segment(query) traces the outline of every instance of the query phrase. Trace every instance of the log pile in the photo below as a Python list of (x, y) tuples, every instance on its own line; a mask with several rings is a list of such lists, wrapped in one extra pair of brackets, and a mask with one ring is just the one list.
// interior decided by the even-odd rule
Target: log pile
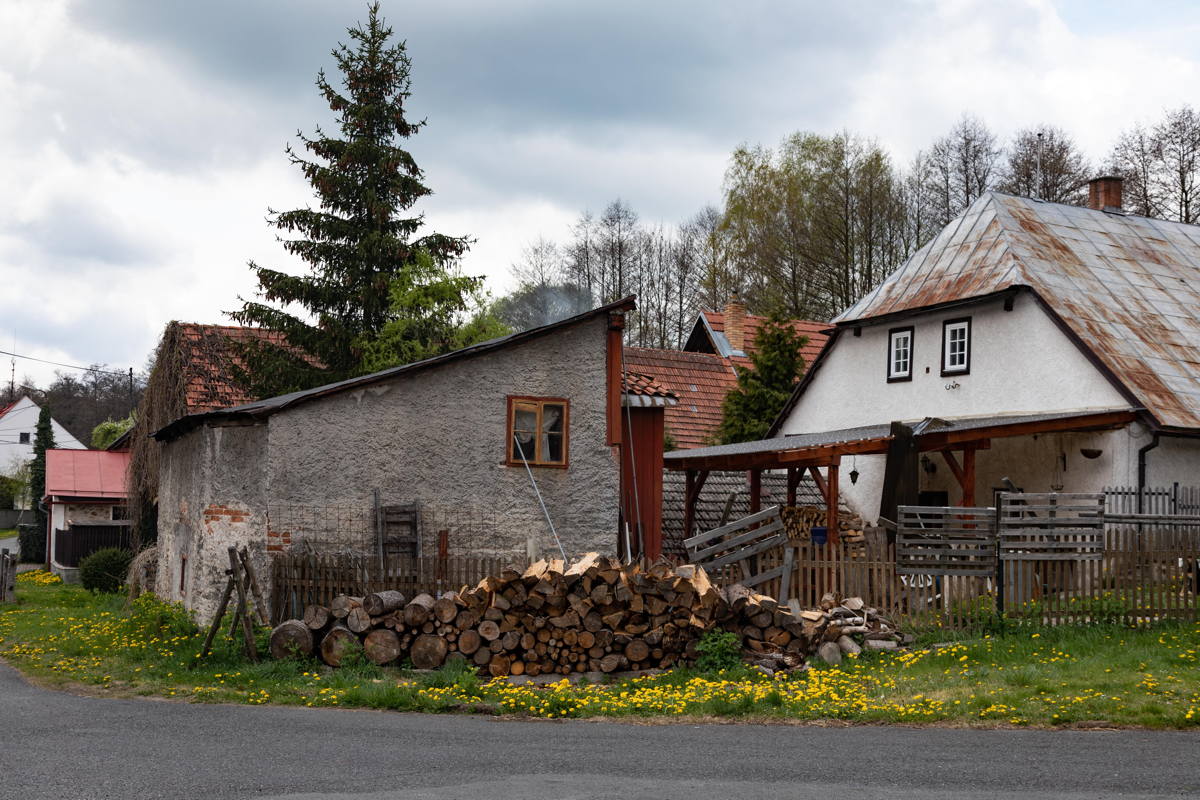
[[(789, 538), (793, 542), (808, 542), (811, 535), (811, 530), (814, 526), (825, 527), (827, 523), (825, 507), (805, 506), (783, 506), (781, 510), (781, 518)], [(839, 526), (840, 540), (845, 543), (858, 543), (864, 540), (865, 525), (860, 515), (842, 510), (839, 514)]]
[[(693, 565), (622, 566), (618, 561), (591, 553), (569, 567), (560, 560), (540, 560), (522, 572), (511, 569), (437, 598), (425, 593), (409, 599), (394, 590), (360, 597), (337, 596), (328, 607), (309, 606), (302, 620), (286, 620), (272, 633), (272, 653), (318, 654), (326, 663), (337, 667), (353, 652), (380, 666), (410, 660), (414, 668), (432, 670), (451, 658), (467, 659), (492, 676), (583, 673), (669, 668), (694, 661), (699, 638), (716, 627), (737, 633), (747, 654), (757, 660), (772, 660), (776, 665), (798, 666), (823, 643), (830, 630), (848, 626), (823, 610), (814, 621), (738, 584), (723, 590), (711, 584), (703, 569)], [(307, 640), (298, 630), (301, 626), (312, 634)]]
[[(829, 664), (839, 664), (843, 655), (860, 653), (864, 650), (894, 650), (908, 641), (893, 622), (874, 608), (868, 607), (860, 597), (843, 598), (827, 593), (822, 598), (820, 608), (802, 611), (800, 615), (815, 643), (814, 655)], [(774, 668), (773, 660), (769, 658), (751, 661), (767, 668)]]

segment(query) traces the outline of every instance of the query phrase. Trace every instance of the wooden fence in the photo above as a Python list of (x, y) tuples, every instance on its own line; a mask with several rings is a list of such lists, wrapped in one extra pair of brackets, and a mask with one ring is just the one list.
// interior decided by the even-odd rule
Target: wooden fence
[[(389, 589), (399, 590), (409, 597), (424, 592), (437, 596), (442, 592), (460, 589), (465, 584), (473, 585), (486, 576), (497, 574), (506, 566), (514, 566), (509, 559), (489, 558), (388, 555), (381, 561), (377, 555), (343, 554), (284, 553), (272, 558), (271, 618), (274, 625), (286, 618), (301, 617), (305, 606), (311, 604), (327, 605), (338, 594), (357, 596)], [(526, 564), (515, 565), (523, 570)]]
[[(912, 624), (938, 625), (949, 628), (965, 628), (995, 615), (998, 595), (1007, 616), (1044, 624), (1083, 622), (1120, 622), (1135, 624), (1162, 618), (1199, 619), (1197, 594), (1200, 589), (1200, 516), (1106, 515), (1102, 549), (1097, 553), (1090, 533), (1083, 533), (1079, 558), (1046, 559), (1043, 552), (1024, 560), (1018, 550), (998, 562), (996, 573), (936, 575), (898, 569), (897, 545), (889, 542), (884, 529), (867, 529), (863, 541), (821, 545), (795, 540), (757, 555), (757, 570), (763, 574), (792, 561), (786, 586), (790, 598), (801, 607), (816, 607), (825, 593), (859, 596), (885, 614)], [(715, 570), (711, 577), (719, 584), (737, 583), (741, 574), (733, 570)], [(773, 578), (755, 589), (773, 596), (784, 586), (781, 578)]]
[(61, 566), (75, 568), (85, 558), (100, 549), (111, 548), (133, 549), (133, 544), (131, 528), (128, 522), (100, 525), (73, 524), (66, 529), (57, 529), (54, 538), (54, 561)]

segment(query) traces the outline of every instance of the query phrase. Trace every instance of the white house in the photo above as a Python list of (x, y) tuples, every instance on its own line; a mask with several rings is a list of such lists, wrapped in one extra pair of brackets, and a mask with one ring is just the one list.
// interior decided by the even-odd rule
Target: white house
[[(868, 521), (893, 508), (897, 481), (909, 480), (923, 504), (989, 505), (995, 491), (1013, 486), (1028, 491), (1098, 491), (1108, 486), (1200, 485), (1200, 227), (1135, 216), (1122, 212), (1119, 177), (1092, 181), (1090, 207), (1077, 207), (988, 192), (860, 301), (835, 319), (827, 342), (764, 442), (690, 451), (676, 462), (675, 469), (703, 470), (722, 463), (759, 468), (828, 469), (825, 482)], [(919, 465), (916, 477), (897, 476), (898, 448), (906, 445)]]
[[(23, 397), (5, 407), (0, 407), (0, 474), (10, 473), (19, 465), (29, 461), (33, 458), (33, 444), (36, 437), (36, 427), (41, 408), (28, 397)], [(62, 449), (88, 449), (81, 443), (57, 422), (52, 419), (51, 423), (56, 447)]]

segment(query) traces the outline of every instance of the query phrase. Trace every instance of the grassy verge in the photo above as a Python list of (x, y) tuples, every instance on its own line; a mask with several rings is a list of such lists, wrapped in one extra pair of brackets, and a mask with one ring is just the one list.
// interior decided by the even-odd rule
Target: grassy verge
[(943, 647), (851, 659), (838, 668), (815, 668), (804, 675), (768, 677), (748, 671), (707, 674), (686, 670), (607, 684), (572, 686), (561, 683), (542, 688), (482, 680), (461, 665), (422, 675), (363, 664), (331, 671), (314, 661), (245, 661), (234, 642), (222, 635), (212, 656), (198, 664), (193, 661), (202, 637), (182, 610), (145, 597), (126, 613), (121, 597), (88, 594), (75, 586), (39, 585), (27, 579), (19, 585), (17, 606), (0, 609), (0, 657), (51, 686), (86, 686), (98, 693), (157, 696), (199, 702), (265, 703), (429, 711), (477, 711), (541, 717), (734, 717), (743, 719), (1055, 726), (1088, 723), (1164, 728), (1200, 726), (1200, 625), (1179, 623), (1136, 629), (1109, 626), (1018, 629)]

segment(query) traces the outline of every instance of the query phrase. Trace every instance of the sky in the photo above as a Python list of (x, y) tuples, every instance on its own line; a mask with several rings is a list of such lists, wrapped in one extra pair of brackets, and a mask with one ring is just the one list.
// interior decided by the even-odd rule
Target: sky
[[(597, 212), (618, 196), (650, 223), (677, 224), (719, 198), (729, 154), (741, 143), (772, 145), (794, 131), (851, 131), (877, 140), (901, 165), (967, 113), (978, 115), (1003, 138), (1024, 127), (1048, 124), (1064, 128), (1096, 162), (1102, 160), (1121, 130), (1184, 104), (1200, 105), (1200, 6), (1189, 2), (1132, 3), (1097, 0), (880, 0), (876, 2), (591, 2), (382, 0), (384, 16), (407, 45), (413, 64), (409, 117), (429, 124), (406, 143), (434, 194), (419, 204), (429, 229), (475, 239), (463, 269), (486, 277), (493, 294), (512, 288), (509, 267), (538, 236), (561, 240), (582, 210)], [(283, 148), (334, 119), (313, 86), (318, 68), (334, 71), (329, 52), (365, 14), (366, 0), (0, 0), (0, 350), (65, 363), (144, 368), (168, 320), (220, 322), (256, 290), (247, 261), (296, 272), (265, 220), (269, 209), (303, 208), (313, 197)], [(19, 358), (15, 372), (43, 386), (56, 367)], [(0, 355), (0, 369), (8, 379), (9, 357)]]

